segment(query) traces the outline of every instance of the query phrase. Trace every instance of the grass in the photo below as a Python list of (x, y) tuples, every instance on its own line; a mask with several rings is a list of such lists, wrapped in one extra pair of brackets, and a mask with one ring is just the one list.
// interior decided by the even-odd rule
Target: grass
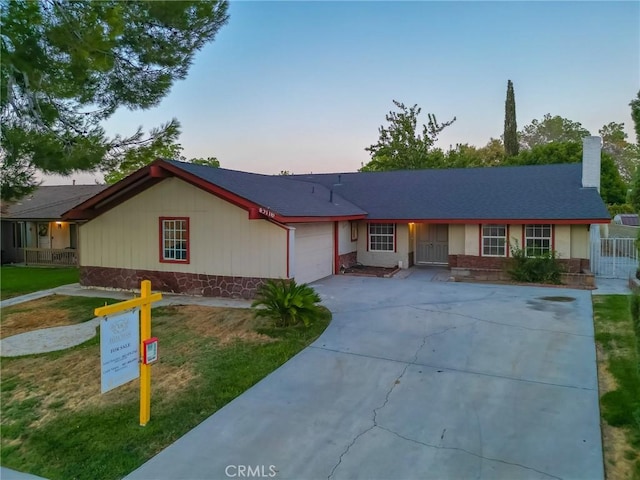
[(116, 479), (126, 475), (278, 367), (315, 339), (328, 325), (330, 314), (326, 309), (322, 319), (308, 328), (298, 326), (281, 329), (255, 318), (249, 309), (190, 307), (162, 307), (153, 310), (153, 335), (160, 338), (160, 361), (153, 366), (151, 420), (145, 428), (138, 426), (138, 385), (137, 380), (105, 394), (100, 395), (99, 342), (96, 338), (80, 346), (62, 352), (9, 359), (4, 357), (1, 365), (2, 435), (0, 446), (3, 466), (53, 479)]
[(638, 368), (638, 356), (636, 348), (636, 338), (633, 330), (629, 305), (629, 295), (604, 295), (594, 297), (595, 336), (598, 353), (601, 413), (603, 421), (603, 435), (605, 454), (605, 465), (608, 479), (620, 478), (640, 480), (640, 372)]
[(71, 267), (61, 268), (39, 267), (5, 266), (0, 267), (0, 297), (2, 300), (37, 291), (51, 288), (67, 284), (76, 283), (79, 281), (79, 272), (77, 268)]
[(3, 308), (0, 320), (0, 338), (3, 338), (39, 328), (59, 326), (85, 322), (94, 318), (94, 308), (118, 302), (118, 300), (107, 298), (100, 298), (78, 297), (58, 295), (52, 295), (39, 299)]

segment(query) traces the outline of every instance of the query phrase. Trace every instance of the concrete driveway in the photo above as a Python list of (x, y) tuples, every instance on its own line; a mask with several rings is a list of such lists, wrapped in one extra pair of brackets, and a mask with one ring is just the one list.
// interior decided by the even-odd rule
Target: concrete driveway
[(321, 280), (314, 285), (334, 314), (332, 324), (315, 343), (127, 477), (131, 479), (208, 479), (241, 478), (333, 479), (353, 478), (368, 479), (603, 479), (603, 470), (590, 291), (434, 282), (427, 270), (415, 270), (404, 280), (338, 276)]

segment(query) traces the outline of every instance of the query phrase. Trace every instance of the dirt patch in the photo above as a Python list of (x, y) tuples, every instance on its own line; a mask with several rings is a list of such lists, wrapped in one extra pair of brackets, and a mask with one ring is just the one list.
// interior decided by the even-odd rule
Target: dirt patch
[[(98, 344), (67, 352), (53, 359), (49, 356), (26, 357), (4, 362), (3, 367), (3, 380), (15, 380), (15, 386), (2, 392), (3, 405), (8, 405), (23, 401), (37, 401), (35, 413), (29, 427), (37, 427), (43, 425), (63, 411), (78, 411), (93, 407), (127, 403), (136, 400), (139, 394), (139, 381), (135, 380), (102, 395), (100, 389), (100, 356)], [(190, 306), (165, 307), (154, 319), (154, 334), (161, 338), (160, 361), (152, 366), (152, 395), (165, 398), (181, 393), (196, 379), (195, 364), (197, 353), (197, 343), (188, 339), (215, 338), (217, 346), (224, 346), (236, 341), (264, 343), (277, 340), (254, 331), (256, 327), (261, 325), (263, 321), (254, 319), (251, 310)], [(44, 327), (42, 323), (33, 321), (31, 330)], [(184, 336), (185, 341), (169, 341), (168, 339), (180, 335)], [(57, 321), (64, 324), (62, 310)], [(167, 350), (163, 350), (162, 338), (166, 339)], [(22, 331), (28, 331), (25, 321), (21, 325)], [(177, 358), (184, 358), (178, 365), (173, 361)], [(22, 312), (35, 317), (35, 312)], [(11, 421), (4, 418), (3, 423)]]
[(175, 317), (174, 321), (183, 323), (186, 328), (198, 335), (218, 338), (219, 345), (223, 346), (238, 340), (263, 343), (275, 341), (270, 337), (256, 332), (255, 328), (263, 325), (263, 321), (255, 318), (252, 312), (247, 309), (233, 309), (218, 307), (183, 306), (167, 307), (164, 312)]
[(69, 317), (69, 311), (55, 307), (56, 298), (51, 296), (29, 302), (28, 307), (21, 311), (19, 308), (14, 307), (17, 311), (8, 314), (3, 313), (2, 323), (0, 327), (0, 338), (3, 338), (22, 333), (38, 329), (68, 325), (75, 323)]
[[(601, 419), (601, 426), (603, 445), (605, 476), (606, 480), (625, 480), (632, 477), (633, 462), (625, 458), (625, 452), (632, 448), (629, 443), (624, 429), (611, 426), (605, 421)], [(608, 357), (606, 353), (600, 344), (596, 344), (599, 395), (601, 396), (608, 392), (617, 389), (617, 382), (607, 367)]]
[(355, 265), (353, 266), (342, 270), (342, 273), (348, 275), (362, 276), (377, 277), (384, 277), (386, 278), (391, 277), (401, 269), (394, 267), (393, 268), (381, 267), (366, 266), (360, 265)]

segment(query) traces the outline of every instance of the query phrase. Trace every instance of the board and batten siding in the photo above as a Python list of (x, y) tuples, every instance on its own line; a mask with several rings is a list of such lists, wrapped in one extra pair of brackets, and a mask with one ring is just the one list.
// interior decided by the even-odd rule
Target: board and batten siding
[[(80, 227), (80, 265), (101, 267), (178, 272), (213, 275), (268, 278), (287, 278), (287, 230), (265, 220), (249, 220), (247, 211), (185, 182), (175, 178), (168, 178), (111, 209)], [(189, 217), (190, 264), (159, 262), (159, 217)]]

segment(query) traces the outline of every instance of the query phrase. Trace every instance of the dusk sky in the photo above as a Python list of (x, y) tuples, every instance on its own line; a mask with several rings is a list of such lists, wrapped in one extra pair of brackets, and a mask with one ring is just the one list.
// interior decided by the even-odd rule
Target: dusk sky
[[(422, 107), (421, 123), (427, 123), (426, 113), (434, 113), (440, 122), (457, 117), (456, 123), (444, 130), (437, 145), (445, 150), (459, 142), (481, 146), (502, 134), (507, 79), (514, 82), (518, 129), (549, 112), (579, 122), (594, 135), (606, 122), (624, 122), (630, 141), (634, 140), (629, 104), (640, 88), (640, 2), (331, 2), (315, 2), (231, 2), (229, 23), (220, 30), (215, 41), (198, 53), (186, 80), (178, 82), (158, 107), (147, 111), (120, 111), (105, 125), (109, 133), (131, 134), (140, 124), (146, 130), (176, 117), (182, 124), (181, 142), (186, 157), (217, 157), (224, 168), (272, 174), (288, 169), (291, 173), (354, 171), (371, 158), (364, 149), (378, 140), (378, 129), (393, 106), (392, 99)], [(73, 175), (81, 183), (93, 183), (87, 175)], [(57, 179), (46, 183), (71, 183)]]

